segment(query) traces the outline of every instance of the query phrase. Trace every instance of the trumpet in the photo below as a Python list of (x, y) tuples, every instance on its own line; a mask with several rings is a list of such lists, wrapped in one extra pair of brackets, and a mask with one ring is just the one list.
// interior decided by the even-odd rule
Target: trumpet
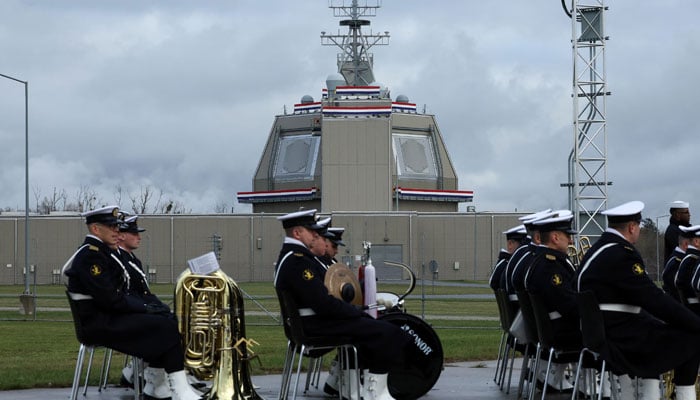
[(212, 381), (212, 386), (207, 395), (207, 399), (248, 400), (263, 400), (255, 391), (250, 375), (250, 361), (252, 353), (247, 346), (258, 343), (245, 337), (244, 305), (241, 291), (233, 280), (220, 270), (207, 275), (196, 275), (187, 270), (179, 276), (175, 291), (175, 312), (178, 319), (178, 327), (181, 334), (184, 348), (186, 369), (198, 379)]

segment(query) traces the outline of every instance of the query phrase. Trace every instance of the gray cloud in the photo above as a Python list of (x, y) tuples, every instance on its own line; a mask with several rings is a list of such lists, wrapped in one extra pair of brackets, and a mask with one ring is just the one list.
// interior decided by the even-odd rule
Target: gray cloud
[[(336, 48), (321, 46), (318, 33), (338, 31), (338, 21), (324, 3), (276, 1), (123, 1), (57, 1), (45, 2), (5, 1), (0, 16), (1, 73), (30, 81), (30, 186), (48, 195), (54, 186), (72, 193), (89, 184), (111, 203), (116, 185), (136, 189), (151, 184), (196, 212), (211, 212), (218, 203), (232, 207), (236, 192), (248, 190), (275, 115), (288, 111), (306, 93), (318, 98), (327, 75), (335, 71)], [(391, 45), (374, 48), (376, 78), (390, 88), (393, 96), (404, 93), (421, 108), (436, 115), (460, 178), (460, 188), (474, 190), (477, 210), (504, 211), (567, 207), (566, 191), (558, 186), (567, 179), (567, 158), (573, 143), (571, 89), (571, 23), (557, 2), (538, 1), (523, 3), (444, 1), (433, 3), (387, 0), (372, 21), (372, 30), (391, 32)], [(611, 205), (633, 199), (644, 200), (651, 218), (666, 213), (666, 202), (679, 198), (696, 203), (700, 192), (684, 174), (693, 164), (698, 143), (696, 54), (700, 48), (699, 28), (693, 19), (700, 6), (691, 0), (677, 0), (663, 8), (643, 4), (613, 3), (606, 15), (608, 85), (613, 94), (608, 100), (609, 178), (615, 183), (608, 189)], [(24, 206), (23, 93), (21, 85), (0, 78), (0, 139), (6, 149), (0, 161), (0, 208)]]

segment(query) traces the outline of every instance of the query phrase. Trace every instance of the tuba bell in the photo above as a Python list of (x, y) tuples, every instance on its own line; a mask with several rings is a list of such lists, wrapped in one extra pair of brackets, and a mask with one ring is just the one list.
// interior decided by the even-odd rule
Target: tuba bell
[(248, 351), (248, 345), (257, 343), (246, 338), (245, 329), (243, 297), (236, 283), (222, 271), (218, 270), (208, 275), (197, 275), (188, 269), (179, 276), (175, 289), (174, 307), (183, 344), (185, 357), (185, 368), (198, 379), (212, 382), (211, 388), (206, 394), (206, 399), (247, 400), (263, 400), (255, 391), (250, 378), (250, 359), (253, 353)]

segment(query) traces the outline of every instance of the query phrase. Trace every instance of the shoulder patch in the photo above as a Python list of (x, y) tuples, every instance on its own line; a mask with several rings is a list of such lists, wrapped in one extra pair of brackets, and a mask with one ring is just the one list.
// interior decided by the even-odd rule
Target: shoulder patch
[(315, 277), (314, 276), (313, 272), (309, 269), (305, 269), (302, 274), (304, 280), (311, 280)]
[(92, 251), (99, 251), (99, 248), (97, 246), (93, 245), (89, 245), (88, 249)]
[(102, 274), (102, 270), (100, 266), (95, 264), (93, 264), (90, 268), (90, 274), (93, 276), (98, 276)]
[(633, 252), (636, 250), (632, 247), (628, 246), (624, 246), (624, 250), (625, 248), (628, 251)]
[(303, 253), (300, 253), (296, 252), (298, 253), (293, 253), (294, 256), (299, 257), (303, 257)]
[(642, 265), (638, 263), (636, 263), (632, 266), (632, 270), (635, 275), (641, 275), (645, 273), (645, 271)]
[(558, 274), (553, 274), (551, 280), (552, 285), (556, 286), (560, 286), (563, 282), (563, 281), (560, 275)]
[(551, 254), (546, 254), (545, 257), (547, 260), (552, 261), (556, 260), (556, 256), (555, 256)]

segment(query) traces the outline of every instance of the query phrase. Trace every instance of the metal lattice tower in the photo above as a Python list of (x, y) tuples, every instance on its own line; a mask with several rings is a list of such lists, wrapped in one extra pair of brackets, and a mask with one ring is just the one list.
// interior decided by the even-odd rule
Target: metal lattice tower
[(605, 56), (605, 44), (608, 39), (604, 34), (604, 13), (607, 9), (603, 0), (589, 0), (583, 1), (573, 0), (572, 19), (573, 79), (573, 121), (574, 145), (569, 160), (569, 183), (565, 185), (569, 190), (569, 205), (575, 216), (575, 222), (581, 236), (598, 237), (604, 230), (607, 223), (600, 212), (607, 208), (608, 190), (609, 184), (607, 170), (607, 133), (606, 98), (610, 93), (607, 88)]
[(321, 31), (321, 45), (336, 45), (342, 50), (338, 55), (338, 72), (343, 75), (348, 85), (355, 86), (366, 86), (375, 82), (373, 71), (373, 56), (368, 50), (375, 45), (387, 45), (389, 41), (389, 32), (363, 34), (361, 26), (369, 26), (371, 21), (359, 18), (364, 17), (371, 17), (376, 16), (376, 10), (381, 7), (381, 0), (363, 0), (361, 6), (358, 0), (347, 1), (343, 0), (329, 0), (329, 8), (332, 8), (336, 17), (349, 18), (340, 21), (340, 26), (348, 26), (348, 34), (341, 34), (339, 29), (338, 34), (327, 34)]

